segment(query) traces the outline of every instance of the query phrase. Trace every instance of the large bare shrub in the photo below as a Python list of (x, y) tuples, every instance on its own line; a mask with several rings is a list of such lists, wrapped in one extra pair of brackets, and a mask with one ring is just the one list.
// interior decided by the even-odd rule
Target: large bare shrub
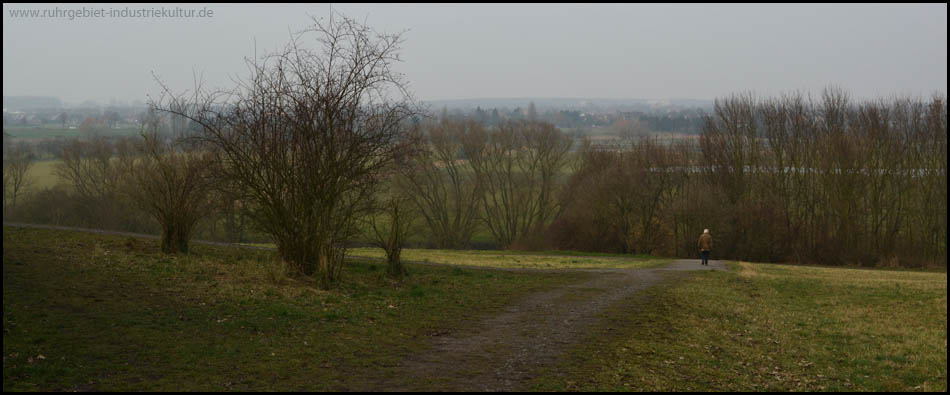
[(136, 146), (138, 156), (131, 165), (127, 190), (132, 202), (147, 213), (161, 225), (161, 250), (166, 253), (187, 253), (189, 241), (194, 233), (199, 221), (209, 215), (213, 204), (212, 195), (215, 185), (211, 170), (215, 163), (214, 158), (210, 152), (190, 149), (181, 139), (164, 138), (153, 132), (147, 132)]
[(376, 197), (374, 208), (370, 214), (366, 216), (364, 227), (371, 243), (385, 251), (387, 264), (387, 274), (396, 278), (402, 278), (406, 273), (406, 269), (401, 260), (401, 252), (406, 243), (408, 236), (413, 229), (419, 212), (411, 202), (408, 178), (404, 169), (398, 169), (391, 172), (387, 180), (383, 182), (383, 191)]
[(157, 105), (163, 111), (185, 116), (201, 126), (201, 138), (218, 156), (221, 178), (234, 183), (246, 193), (241, 200), (251, 207), (249, 211), (257, 227), (272, 237), (282, 258), (299, 273), (317, 276), (321, 286), (327, 287), (339, 279), (343, 265), (344, 242), (358, 233), (357, 219), (369, 209), (381, 170), (387, 167), (407, 140), (407, 120), (417, 113), (402, 76), (392, 70), (392, 63), (398, 60), (401, 34), (381, 34), (351, 19), (343, 17), (328, 24), (314, 19), (315, 25), (297, 34), (283, 50), (249, 61), (250, 76), (225, 95), (197, 91), (191, 96), (165, 96)]

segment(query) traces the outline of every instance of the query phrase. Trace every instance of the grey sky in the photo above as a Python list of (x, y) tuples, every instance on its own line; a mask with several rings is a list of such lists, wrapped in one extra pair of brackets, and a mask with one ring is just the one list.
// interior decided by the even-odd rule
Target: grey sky
[[(899, 95), (927, 96), (947, 92), (947, 4), (628, 4), (583, 5), (565, 4), (370, 5), (340, 4), (332, 8), (387, 32), (408, 29), (399, 70), (405, 74), (418, 98), (426, 100), (516, 97), (675, 98), (710, 99), (745, 90), (767, 95), (793, 90), (816, 92), (828, 84), (841, 86), (860, 98)], [(3, 5), (3, 95), (55, 95), (67, 101), (145, 100), (146, 94), (159, 91), (150, 74), (152, 69), (175, 88), (190, 88), (193, 70), (203, 72), (209, 85), (228, 85), (229, 77), (246, 73), (242, 59), (253, 54), (255, 38), (259, 52), (284, 44), (292, 31), (310, 24), (306, 14), (325, 16), (328, 4), (251, 5), (191, 4), (176, 7), (199, 10), (204, 7), (215, 12), (211, 18), (76, 18), (12, 18), (10, 10), (53, 9), (56, 5)], [(126, 5), (68, 5), (60, 9), (94, 8), (121, 9)]]

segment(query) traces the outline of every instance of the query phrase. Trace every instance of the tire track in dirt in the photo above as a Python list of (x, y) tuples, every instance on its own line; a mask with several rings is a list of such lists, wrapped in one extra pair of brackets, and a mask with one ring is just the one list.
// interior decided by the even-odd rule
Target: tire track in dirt
[(431, 348), (406, 358), (399, 365), (387, 370), (384, 377), (367, 378), (367, 388), (353, 389), (372, 391), (523, 391), (538, 369), (554, 364), (562, 353), (572, 345), (584, 340), (592, 324), (599, 320), (598, 314), (610, 305), (632, 296), (642, 290), (659, 284), (675, 272), (726, 270), (725, 265), (717, 261), (710, 261), (710, 266), (702, 266), (699, 260), (678, 260), (664, 267), (643, 269), (577, 270), (592, 273), (590, 278), (574, 284), (535, 294), (507, 307), (499, 314), (484, 320), (467, 329), (433, 338)]

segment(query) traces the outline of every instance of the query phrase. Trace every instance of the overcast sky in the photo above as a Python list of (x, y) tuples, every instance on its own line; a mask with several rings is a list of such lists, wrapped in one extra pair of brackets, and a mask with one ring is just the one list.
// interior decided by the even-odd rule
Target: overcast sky
[[(339, 4), (332, 9), (388, 32), (406, 30), (402, 64), (396, 68), (405, 74), (416, 97), (425, 100), (531, 97), (641, 98), (653, 99), (678, 98), (710, 99), (741, 91), (769, 95), (796, 90), (816, 93), (829, 84), (841, 86), (859, 98), (901, 95), (925, 96), (947, 92), (947, 4), (728, 4), (644, 4), (574, 5), (570, 4), (372, 5)], [(243, 58), (254, 54), (255, 42), (259, 53), (283, 45), (294, 31), (311, 24), (307, 14), (325, 18), (331, 7), (327, 4), (226, 5), (200, 4), (164, 5), (165, 9), (212, 10), (212, 16), (203, 18), (15, 17), (10, 13), (28, 10), (130, 9), (155, 8), (161, 5), (3, 4), (3, 95), (50, 95), (74, 104), (91, 98), (105, 104), (112, 100), (146, 100), (146, 94), (159, 92), (151, 74), (152, 69), (174, 88), (190, 88), (193, 72), (202, 72), (210, 85), (226, 87), (233, 76), (246, 74)]]

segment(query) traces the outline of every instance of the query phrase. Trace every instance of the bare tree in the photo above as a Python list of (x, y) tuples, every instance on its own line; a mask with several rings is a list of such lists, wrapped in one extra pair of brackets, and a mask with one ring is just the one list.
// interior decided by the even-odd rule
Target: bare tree
[[(920, 181), (924, 186), (924, 190), (920, 197), (919, 212), (924, 224), (928, 225), (924, 230), (927, 235), (921, 239), (929, 241), (923, 251), (928, 251), (931, 258), (935, 262), (942, 259), (946, 267), (947, 251), (948, 212), (947, 179), (947, 136), (947, 115), (948, 105), (946, 97), (935, 95), (925, 109), (924, 127), (920, 129), (915, 140), (917, 152), (921, 152), (921, 158), (922, 168), (926, 170)], [(935, 207), (930, 208), (928, 204), (922, 202), (936, 202)]]
[(383, 186), (381, 196), (377, 197), (373, 212), (366, 216), (364, 226), (372, 243), (385, 251), (387, 263), (387, 274), (396, 278), (402, 278), (407, 272), (401, 260), (401, 252), (414, 225), (417, 215), (409, 196), (407, 177), (405, 173), (398, 170), (391, 172)]
[(27, 174), (34, 162), (34, 156), (32, 151), (27, 144), (22, 142), (17, 144), (10, 154), (8, 159), (4, 160), (3, 168), (4, 192), (4, 212), (6, 213), (8, 204), (11, 214), (15, 214), (18, 199), (31, 184), (32, 178)]
[(662, 249), (670, 238), (669, 232), (665, 231), (663, 224), (664, 216), (670, 205), (672, 196), (681, 174), (673, 170), (674, 166), (680, 162), (675, 147), (668, 147), (648, 137), (642, 137), (631, 145), (630, 151), (621, 157), (622, 174), (616, 180), (632, 188), (629, 196), (633, 202), (633, 219), (626, 215), (623, 217), (629, 227), (626, 234), (628, 239), (628, 250), (649, 254)]
[[(539, 233), (557, 213), (556, 189), (572, 140), (550, 124), (539, 122), (505, 122), (480, 139), (485, 143), (467, 145), (465, 151), (473, 169), (485, 189), (485, 193), (481, 194), (484, 213), (483, 219), (499, 245), (504, 248), (510, 247), (514, 242), (525, 236)], [(480, 140), (473, 135), (472, 141)]]
[(123, 212), (119, 207), (125, 203), (122, 197), (122, 182), (136, 155), (133, 142), (128, 139), (120, 139), (114, 144), (103, 137), (95, 137), (88, 140), (76, 139), (67, 144), (62, 151), (62, 162), (56, 165), (54, 172), (66, 185), (86, 214), (85, 216), (89, 222), (82, 225), (116, 228), (126, 219), (120, 217)]
[(704, 163), (704, 180), (707, 184), (723, 194), (725, 199), (717, 204), (730, 214), (729, 218), (722, 219), (723, 223), (729, 225), (720, 227), (718, 245), (727, 249), (740, 250), (734, 243), (747, 243), (749, 239), (747, 236), (752, 229), (746, 221), (750, 216), (742, 212), (755, 210), (746, 205), (751, 202), (759, 202), (751, 194), (757, 191), (753, 186), (756, 170), (760, 165), (760, 157), (759, 130), (755, 110), (755, 100), (752, 94), (742, 94), (715, 101), (713, 116), (707, 116), (700, 142)]
[(163, 139), (154, 132), (143, 132), (143, 138), (136, 147), (139, 155), (131, 165), (126, 191), (132, 202), (161, 224), (161, 248), (164, 253), (188, 253), (188, 244), (199, 221), (210, 214), (212, 207), (212, 193), (214, 189), (214, 178), (210, 175), (215, 162), (211, 153), (187, 148), (183, 140), (172, 141)]
[[(193, 96), (167, 94), (156, 105), (163, 111), (187, 117), (201, 127), (201, 140), (217, 153), (222, 178), (235, 183), (248, 194), (241, 199), (251, 207), (250, 212), (257, 227), (275, 239), (279, 255), (302, 275), (317, 275), (321, 286), (328, 287), (339, 279), (343, 265), (344, 242), (358, 233), (357, 219), (371, 208), (368, 202), (377, 189), (380, 172), (388, 166), (407, 142), (407, 120), (418, 112), (401, 76), (392, 70), (402, 41), (400, 34), (380, 34), (349, 18), (344, 17), (327, 24), (314, 19), (315, 25), (295, 35), (284, 50), (248, 62), (251, 75), (228, 94), (202, 93), (199, 85)], [(308, 49), (303, 42), (313, 36), (319, 51)]]
[(592, 146), (588, 141), (580, 150), (580, 168), (572, 175), (567, 188), (561, 198), (561, 203), (566, 207), (564, 216), (559, 225), (567, 228), (554, 233), (561, 237), (566, 232), (581, 232), (583, 228), (596, 228), (600, 233), (587, 233), (577, 246), (596, 246), (625, 253), (652, 253), (665, 249), (673, 232), (663, 224), (677, 186), (681, 181), (683, 172), (676, 171), (675, 165), (680, 164), (681, 148), (674, 146), (665, 146), (648, 137), (641, 137), (618, 149)]
[(469, 244), (477, 224), (479, 205), (483, 188), (464, 155), (463, 145), (467, 141), (472, 145), (469, 136), (485, 134), (480, 124), (473, 121), (460, 121), (444, 120), (439, 122), (426, 125), (421, 130), (426, 135), (418, 137), (426, 142), (419, 152), (411, 159), (411, 176), (407, 177), (408, 197), (417, 211), (424, 220), (437, 247), (442, 248), (464, 248)]

